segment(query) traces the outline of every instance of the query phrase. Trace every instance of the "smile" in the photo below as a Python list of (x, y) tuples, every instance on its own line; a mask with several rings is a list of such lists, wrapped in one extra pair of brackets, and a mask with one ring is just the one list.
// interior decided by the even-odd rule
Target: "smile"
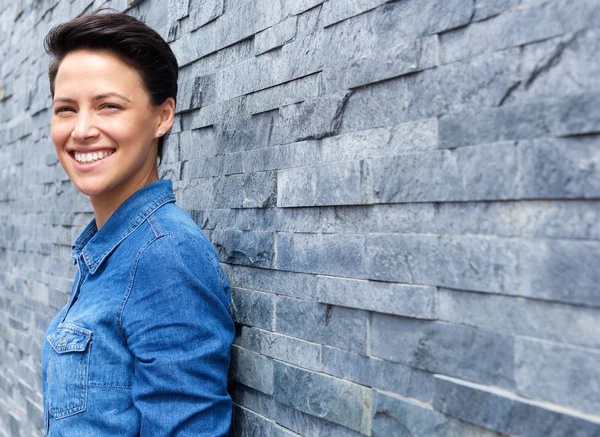
[(82, 164), (92, 163), (99, 161), (113, 154), (113, 151), (107, 151), (103, 152), (94, 152), (86, 153), (74, 152), (73, 156), (74, 156), (75, 160)]

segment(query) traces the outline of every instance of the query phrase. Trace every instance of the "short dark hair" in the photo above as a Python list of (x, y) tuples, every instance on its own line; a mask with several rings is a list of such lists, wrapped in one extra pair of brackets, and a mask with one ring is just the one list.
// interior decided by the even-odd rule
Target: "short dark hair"
[[(153, 106), (158, 106), (171, 96), (176, 101), (177, 93), (178, 63), (168, 43), (154, 30), (136, 18), (122, 13), (114, 12), (106, 13), (107, 9), (100, 9), (53, 27), (44, 39), (44, 46), (47, 53), (53, 57), (49, 67), (50, 90), (54, 98), (55, 80), (60, 64), (67, 54), (75, 50), (86, 49), (108, 50), (113, 52), (129, 65), (137, 70), (141, 77), (143, 84), (150, 96), (150, 101)], [(161, 157), (165, 136), (159, 138), (158, 149), (158, 156)]]

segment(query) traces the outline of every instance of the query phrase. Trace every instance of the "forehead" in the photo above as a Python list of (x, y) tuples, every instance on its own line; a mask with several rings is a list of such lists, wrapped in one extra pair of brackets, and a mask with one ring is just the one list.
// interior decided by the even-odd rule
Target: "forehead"
[(125, 63), (119, 56), (108, 50), (90, 50), (86, 49), (71, 52), (64, 57), (59, 66), (55, 81), (55, 93), (66, 92), (85, 91), (104, 92), (117, 91), (133, 97), (139, 97), (139, 94), (146, 94), (143, 86), (141, 77), (136, 69)]

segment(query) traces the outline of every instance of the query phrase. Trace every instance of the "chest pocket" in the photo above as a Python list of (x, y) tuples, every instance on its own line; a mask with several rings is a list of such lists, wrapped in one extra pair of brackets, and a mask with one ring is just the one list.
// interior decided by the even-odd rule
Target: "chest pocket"
[(86, 409), (87, 399), (89, 360), (91, 345), (92, 331), (70, 323), (60, 323), (55, 332), (46, 337), (52, 348), (48, 361), (47, 376), (48, 411), (54, 418), (58, 419), (82, 412)]

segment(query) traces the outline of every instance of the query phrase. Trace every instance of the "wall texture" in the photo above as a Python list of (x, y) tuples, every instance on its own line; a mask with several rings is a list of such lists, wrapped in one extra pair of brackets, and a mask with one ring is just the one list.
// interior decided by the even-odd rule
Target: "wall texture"
[(42, 39), (51, 26), (103, 5), (140, 16), (170, 41), (182, 67), (177, 120), (167, 145), (160, 173), (174, 180), (179, 201), (211, 238), (231, 279), (238, 334), (232, 351), (231, 390), (235, 405), (231, 436), (283, 437), (434, 436), (600, 436), (600, 111), (600, 3), (594, 0), (162, 0), (93, 2), (89, 0), (0, 0), (0, 436), (41, 436), (40, 351), (47, 322), (66, 301), (74, 273), (69, 246), (92, 216), (88, 200), (75, 191), (56, 160), (49, 135), (50, 101)]

